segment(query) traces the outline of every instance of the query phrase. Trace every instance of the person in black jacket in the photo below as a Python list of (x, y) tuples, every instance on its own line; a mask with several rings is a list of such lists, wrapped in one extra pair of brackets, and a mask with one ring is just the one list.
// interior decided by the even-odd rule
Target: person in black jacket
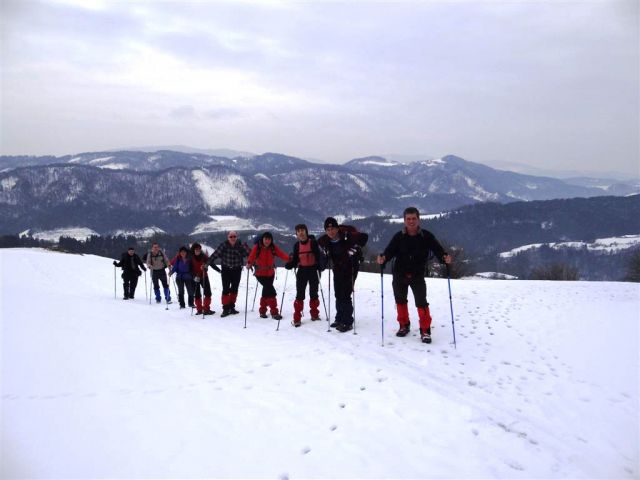
[(326, 264), (326, 258), (320, 249), (314, 236), (308, 234), (308, 227), (304, 224), (299, 224), (295, 226), (296, 237), (298, 241), (294, 244), (291, 260), (284, 266), (287, 269), (297, 268), (296, 275), (296, 297), (294, 302), (293, 325), (298, 328), (301, 324), (302, 311), (304, 307), (305, 291), (308, 283), (310, 300), (309, 304), (310, 310), (310, 317), (312, 321), (320, 320), (318, 289), (319, 285), (319, 272), (323, 270)]
[(433, 234), (421, 228), (418, 208), (409, 207), (404, 210), (404, 226), (403, 230), (395, 234), (382, 254), (378, 256), (377, 263), (383, 266), (391, 259), (395, 258), (392, 271), (393, 277), (392, 283), (397, 311), (397, 319), (400, 326), (396, 334), (399, 338), (406, 336), (410, 330), (410, 324), (408, 308), (408, 287), (412, 290), (419, 318), (421, 341), (425, 343), (431, 343), (431, 319), (426, 294), (426, 285), (424, 275), (428, 258), (431, 253), (442, 262), (449, 265), (452, 259), (444, 250)]
[(114, 261), (113, 265), (122, 269), (123, 288), (124, 292), (123, 300), (134, 299), (135, 290), (137, 285), (138, 279), (141, 273), (138, 267), (142, 268), (143, 271), (147, 271), (139, 256), (135, 252), (134, 247), (130, 247), (126, 252), (122, 253), (120, 262)]
[(329, 216), (324, 223), (325, 234), (318, 239), (318, 244), (326, 253), (331, 263), (332, 270), (334, 274), (334, 287), (336, 306), (335, 322), (330, 325), (343, 333), (353, 329), (353, 310), (352, 295), (356, 278), (359, 270), (359, 265), (362, 258), (362, 250), (368, 239), (368, 235), (358, 231), (354, 228), (343, 225), (339, 225), (335, 218)]

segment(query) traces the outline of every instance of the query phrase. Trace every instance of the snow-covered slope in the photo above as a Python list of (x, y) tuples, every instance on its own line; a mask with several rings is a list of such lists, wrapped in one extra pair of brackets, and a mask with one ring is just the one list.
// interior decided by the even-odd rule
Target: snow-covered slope
[[(356, 282), (357, 335), (327, 330), (327, 323), (304, 320), (301, 329), (289, 325), (294, 286), (292, 274), (279, 269), (276, 284), (279, 299), (286, 280), (285, 318), (276, 332), (276, 322), (249, 311), (245, 330), (243, 314), (229, 317), (191, 317), (188, 310), (146, 303), (143, 277), (134, 301), (121, 301), (120, 278), (114, 299), (114, 269), (110, 259), (21, 249), (0, 250), (2, 321), (2, 478), (637, 478), (640, 473), (638, 445), (639, 324), (640, 288), (638, 284), (467, 280), (451, 282), (458, 348), (453, 348), (447, 280), (429, 280), (429, 298), (434, 319), (434, 344), (424, 346), (415, 335), (396, 339), (390, 276), (384, 278), (384, 348), (381, 344), (380, 275), (361, 273)], [(243, 310), (246, 292), (251, 305), (256, 281), (242, 278), (238, 309)], [(214, 309), (219, 311), (219, 276), (214, 274)], [(329, 296), (324, 274), (324, 296)]]

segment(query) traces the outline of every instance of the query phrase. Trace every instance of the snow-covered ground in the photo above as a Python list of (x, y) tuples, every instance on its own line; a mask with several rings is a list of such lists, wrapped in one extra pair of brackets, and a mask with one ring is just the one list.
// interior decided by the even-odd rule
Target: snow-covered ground
[[(0, 249), (2, 334), (2, 436), (0, 478), (583, 478), (637, 478), (639, 474), (639, 284), (612, 283), (461, 280), (451, 281), (458, 349), (453, 348), (447, 280), (427, 280), (434, 323), (434, 344), (424, 345), (415, 337), (397, 338), (390, 276), (384, 278), (384, 347), (381, 343), (380, 275), (361, 273), (356, 283), (357, 335), (327, 330), (327, 323), (304, 320), (301, 329), (289, 325), (294, 286), (291, 272), (287, 281), (283, 320), (277, 332), (275, 320), (260, 319), (250, 306), (245, 330), (243, 314), (227, 317), (191, 317), (188, 310), (146, 303), (143, 277), (134, 301), (123, 301), (119, 276), (115, 300), (112, 259), (21, 249)], [(214, 309), (219, 311), (219, 276), (214, 274)], [(276, 282), (279, 301), (286, 275), (280, 268)], [(238, 309), (244, 310), (246, 276), (242, 278)], [(251, 277), (248, 294), (251, 305), (255, 283)], [(324, 295), (329, 296), (323, 275)]]

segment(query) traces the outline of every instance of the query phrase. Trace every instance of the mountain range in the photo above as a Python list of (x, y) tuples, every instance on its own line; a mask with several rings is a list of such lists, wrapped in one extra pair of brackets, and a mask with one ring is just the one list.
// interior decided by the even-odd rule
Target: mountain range
[(640, 191), (639, 183), (607, 183), (583, 181), (579, 186), (554, 178), (533, 176), (498, 170), (451, 155), (414, 162), (402, 162), (376, 157), (354, 159), (342, 165), (316, 163), (298, 158), (275, 153), (230, 158), (220, 155), (163, 150), (155, 152), (133, 151), (94, 152), (60, 157), (0, 156), (0, 233), (17, 233), (28, 229), (35, 231), (66, 227), (87, 227), (100, 234), (111, 234), (117, 231), (155, 228), (170, 233), (188, 233), (220, 230), (220, 218), (236, 218), (255, 228), (289, 229), (299, 221), (318, 226), (327, 215), (351, 219), (381, 215), (398, 215), (407, 205), (415, 205), (424, 213), (442, 212), (481, 202), (506, 202), (609, 195), (629, 195)]

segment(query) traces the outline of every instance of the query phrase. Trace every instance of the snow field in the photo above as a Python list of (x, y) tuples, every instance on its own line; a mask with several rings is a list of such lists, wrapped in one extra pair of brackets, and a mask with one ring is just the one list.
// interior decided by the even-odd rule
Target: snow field
[[(385, 347), (381, 347), (380, 275), (361, 273), (356, 282), (356, 333), (327, 332), (327, 322), (310, 322), (307, 315), (299, 329), (290, 325), (295, 288), (292, 271), (288, 276), (280, 331), (275, 331), (277, 322), (250, 311), (256, 281), (250, 277), (247, 328), (243, 329), (246, 274), (242, 277), (237, 305), (242, 314), (220, 319), (219, 274), (212, 272), (214, 316), (195, 317), (173, 305), (147, 304), (142, 276), (133, 301), (123, 301), (118, 269), (116, 300), (114, 296), (114, 271), (110, 259), (25, 249), (0, 249), (2, 323), (2, 478), (464, 478), (636, 478), (639, 474), (639, 328), (640, 290), (638, 284), (467, 280), (451, 282), (458, 346), (453, 349), (447, 281), (427, 280), (432, 315), (434, 344), (422, 345), (416, 336), (417, 319), (410, 295), (413, 330), (409, 337), (397, 339), (391, 276), (384, 276)], [(276, 286), (280, 303), (286, 272), (279, 268)], [(325, 301), (329, 296), (326, 274), (322, 275)]]

